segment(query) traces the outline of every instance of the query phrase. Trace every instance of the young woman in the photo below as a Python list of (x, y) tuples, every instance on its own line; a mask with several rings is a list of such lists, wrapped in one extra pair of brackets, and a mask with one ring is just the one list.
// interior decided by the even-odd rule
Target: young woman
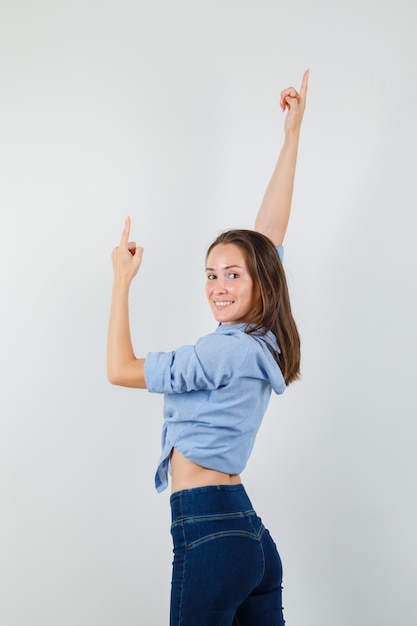
[(301, 125), (306, 103), (308, 75), (306, 71), (299, 93), (292, 86), (281, 93), (281, 108), (286, 113), (283, 146), (256, 218), (254, 230), (231, 230), (220, 235), (209, 248), (206, 258), (206, 296), (218, 326), (214, 332), (200, 339), (192, 346), (183, 346), (168, 353), (152, 352), (145, 358), (135, 358), (130, 335), (128, 296), (131, 282), (141, 265), (143, 249), (129, 240), (130, 218), (126, 220), (120, 244), (112, 253), (114, 278), (108, 336), (107, 364), (109, 382), (164, 394), (163, 448), (155, 479), (156, 490), (161, 491), (168, 486), (168, 472), (172, 475), (171, 485), (172, 533), (174, 545), (174, 557), (171, 597), (171, 626), (280, 626), (284, 624), (281, 597), (282, 567), (276, 546), (254, 510), (239, 477), (247, 462), (272, 391), (279, 394), (299, 376), (300, 340), (292, 314), (282, 261), (282, 245), (289, 218)]

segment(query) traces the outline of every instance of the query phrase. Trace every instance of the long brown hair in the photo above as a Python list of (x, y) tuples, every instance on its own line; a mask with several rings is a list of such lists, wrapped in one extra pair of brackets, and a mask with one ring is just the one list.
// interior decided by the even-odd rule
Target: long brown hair
[(240, 247), (245, 255), (251, 277), (258, 284), (260, 292), (260, 307), (244, 331), (249, 334), (260, 337), (265, 336), (269, 330), (275, 335), (281, 353), (275, 350), (266, 342), (280, 368), (287, 386), (300, 377), (300, 337), (292, 314), (287, 283), (284, 270), (273, 242), (266, 236), (256, 231), (241, 229), (226, 231), (220, 234), (207, 250), (206, 259), (214, 247), (220, 244), (234, 244)]

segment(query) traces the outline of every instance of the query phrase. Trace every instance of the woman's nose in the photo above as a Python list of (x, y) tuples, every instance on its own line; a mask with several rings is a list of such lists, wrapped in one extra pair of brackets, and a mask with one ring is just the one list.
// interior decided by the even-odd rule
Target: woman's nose
[(220, 279), (221, 280), (218, 279), (214, 287), (214, 293), (224, 293), (226, 290), (226, 285), (224, 281)]

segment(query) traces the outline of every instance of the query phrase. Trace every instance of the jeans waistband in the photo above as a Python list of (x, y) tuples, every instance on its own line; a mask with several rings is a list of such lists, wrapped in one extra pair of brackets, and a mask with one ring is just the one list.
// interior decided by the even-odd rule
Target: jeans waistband
[(172, 522), (188, 517), (225, 514), (230, 514), (253, 511), (252, 505), (243, 485), (240, 483), (233, 485), (217, 485), (200, 487), (179, 491), (172, 494), (170, 498), (171, 511), (172, 515)]

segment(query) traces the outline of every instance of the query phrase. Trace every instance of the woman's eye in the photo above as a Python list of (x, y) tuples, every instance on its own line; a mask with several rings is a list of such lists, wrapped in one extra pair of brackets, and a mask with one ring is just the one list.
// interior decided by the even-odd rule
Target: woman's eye
[(232, 272), (227, 276), (231, 279), (235, 279), (238, 278), (238, 274), (234, 272)]
[(215, 275), (213, 274), (209, 274), (211, 275), (207, 275), (207, 280), (211, 280), (215, 279)]

